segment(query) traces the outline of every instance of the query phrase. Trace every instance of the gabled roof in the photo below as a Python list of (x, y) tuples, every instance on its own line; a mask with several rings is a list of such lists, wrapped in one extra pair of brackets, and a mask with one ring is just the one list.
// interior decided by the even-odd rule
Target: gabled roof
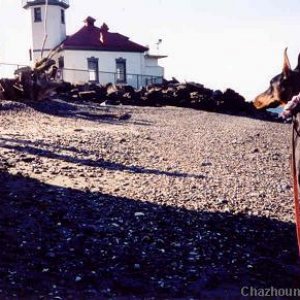
[(89, 16), (85, 21), (85, 25), (79, 31), (72, 35), (67, 37), (67, 38), (63, 43), (63, 49), (70, 50), (84, 50), (107, 51), (137, 52), (144, 52), (148, 50), (148, 48), (133, 42), (127, 37), (118, 33), (114, 33), (110, 32), (108, 27), (104, 22), (100, 29), (94, 25), (95, 19)]

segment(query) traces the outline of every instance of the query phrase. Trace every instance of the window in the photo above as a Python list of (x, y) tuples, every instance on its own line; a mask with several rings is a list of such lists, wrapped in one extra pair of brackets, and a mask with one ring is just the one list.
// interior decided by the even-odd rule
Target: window
[(61, 70), (62, 69), (65, 67), (65, 61), (63, 56), (60, 56), (58, 59), (58, 66)]
[(41, 7), (37, 7), (35, 8), (34, 9), (34, 22), (41, 22), (42, 20), (42, 18)]
[(29, 49), (29, 58), (31, 62), (32, 60), (32, 49)]
[(122, 58), (118, 58), (117, 60), (116, 58), (116, 69), (117, 83), (126, 83), (126, 60)]
[(64, 24), (65, 24), (65, 12), (62, 8), (61, 13), (61, 23)]
[(88, 67), (89, 77), (89, 81), (95, 82), (99, 82), (99, 72), (98, 63), (98, 59), (94, 57), (90, 57), (92, 58), (88, 58)]

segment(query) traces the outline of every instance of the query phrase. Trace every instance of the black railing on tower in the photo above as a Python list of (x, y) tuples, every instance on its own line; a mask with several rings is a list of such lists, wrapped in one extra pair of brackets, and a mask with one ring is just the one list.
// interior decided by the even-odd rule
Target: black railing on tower
[[(46, 3), (46, 0), (22, 0), (22, 4), (24, 8), (27, 8), (32, 5), (41, 5)], [(48, 0), (48, 2), (50, 5), (57, 4), (62, 6), (66, 8), (70, 7), (69, 6), (69, 0)]]

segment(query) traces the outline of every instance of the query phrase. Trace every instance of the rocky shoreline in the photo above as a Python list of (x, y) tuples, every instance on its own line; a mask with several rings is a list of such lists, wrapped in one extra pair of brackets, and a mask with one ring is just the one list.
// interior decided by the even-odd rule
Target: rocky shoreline
[(1, 131), (0, 144), (0, 190), (2, 201), (0, 209), (0, 240), (2, 247), (0, 254), (0, 299), (55, 299), (152, 298), (239, 299), (241, 286), (271, 287), (300, 287), (295, 230), (293, 220), (293, 205), (289, 163), (290, 151), (290, 125), (263, 121), (248, 118), (175, 107), (133, 107), (129, 106), (105, 107), (89, 102), (79, 104), (58, 100), (38, 104), (1, 101), (0, 120)]

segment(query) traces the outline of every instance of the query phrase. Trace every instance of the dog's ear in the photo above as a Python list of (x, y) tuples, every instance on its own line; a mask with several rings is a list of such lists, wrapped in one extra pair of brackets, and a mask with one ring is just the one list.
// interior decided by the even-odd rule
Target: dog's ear
[(298, 63), (296, 68), (294, 69), (300, 71), (300, 54), (299, 52), (298, 59)]
[(291, 70), (291, 67), (289, 59), (287, 53), (287, 49), (289, 48), (285, 48), (284, 53), (284, 58), (283, 69), (282, 71), (285, 77), (287, 77), (289, 74)]

